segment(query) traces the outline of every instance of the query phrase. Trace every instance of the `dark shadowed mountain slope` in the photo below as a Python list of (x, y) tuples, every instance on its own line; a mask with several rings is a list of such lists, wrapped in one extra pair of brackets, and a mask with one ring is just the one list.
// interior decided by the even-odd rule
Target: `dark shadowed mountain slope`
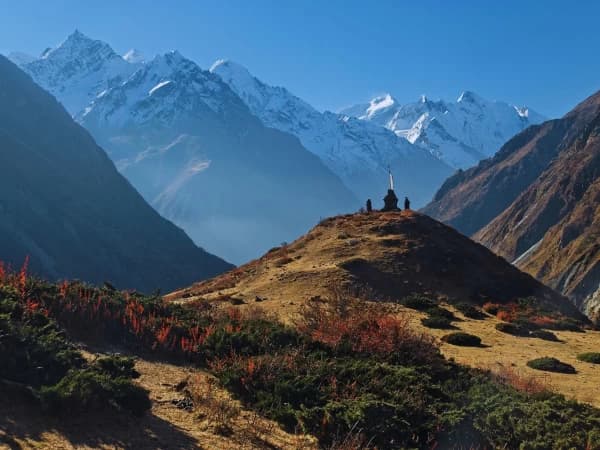
[(165, 290), (184, 285), (196, 279), (215, 275), (231, 267), (228, 263), (196, 247), (184, 232), (155, 212), (117, 171), (108, 157), (85, 130), (74, 122), (70, 116), (54, 98), (35, 84), (30, 77), (5, 58), (0, 55), (0, 259), (14, 266), (21, 265), (26, 255), (30, 256), (30, 267), (35, 273), (52, 278), (78, 278), (94, 282), (109, 280), (118, 286), (149, 291), (158, 288)]
[(563, 118), (530, 128), (509, 141), (497, 156), (448, 180), (425, 211), (468, 234), (494, 251), (545, 282), (567, 294), (585, 311), (590, 313), (597, 307), (596, 294), (600, 280), (598, 225), (596, 217), (600, 198), (598, 194), (600, 169), (600, 92), (580, 104)]

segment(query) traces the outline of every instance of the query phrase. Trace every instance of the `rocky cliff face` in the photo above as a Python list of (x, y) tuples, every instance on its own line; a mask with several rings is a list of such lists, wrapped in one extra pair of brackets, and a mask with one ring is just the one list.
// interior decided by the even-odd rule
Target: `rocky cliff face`
[(543, 281), (569, 295), (581, 309), (592, 315), (598, 308), (597, 293), (600, 276), (597, 260), (600, 243), (596, 218), (600, 199), (597, 195), (600, 171), (600, 94), (594, 94), (561, 119), (530, 128), (509, 141), (495, 157), (449, 179), (436, 195), (434, 201), (425, 208), (426, 212), (456, 227)]

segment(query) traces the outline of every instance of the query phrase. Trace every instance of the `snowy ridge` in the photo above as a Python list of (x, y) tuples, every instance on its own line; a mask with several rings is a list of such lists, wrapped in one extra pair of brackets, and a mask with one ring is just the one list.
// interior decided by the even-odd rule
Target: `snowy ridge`
[(219, 78), (200, 68), (193, 62), (185, 58), (177, 50), (162, 55), (158, 55), (148, 62), (142, 65), (125, 81), (107, 90), (91, 102), (83, 112), (75, 116), (83, 124), (97, 128), (106, 127), (120, 127), (128, 125), (139, 125), (158, 120), (163, 124), (167, 124), (178, 118), (201, 111), (207, 108), (217, 113), (221, 112), (225, 103), (243, 104)]
[(109, 45), (101, 41), (90, 39), (77, 30), (57, 47), (46, 50), (40, 58), (21, 64), (24, 70), (30, 74), (36, 82), (42, 86), (60, 100), (68, 111), (75, 116), (86, 107), (101, 92), (119, 84), (125, 80), (139, 68), (139, 64), (129, 62), (117, 55)]
[[(380, 195), (385, 188), (385, 174), (389, 166), (401, 177), (409, 164), (419, 166), (422, 171), (442, 172), (446, 175), (450, 173), (450, 168), (430, 155), (420, 147), (412, 145), (389, 130), (374, 123), (358, 119), (347, 114), (340, 114), (329, 112), (321, 113), (304, 101), (282, 87), (269, 86), (255, 77), (243, 66), (227, 60), (219, 60), (213, 64), (210, 70), (221, 77), (243, 100), (253, 113), (266, 125), (295, 135), (309, 151), (313, 152), (361, 198)], [(371, 114), (374, 115), (393, 104), (393, 99), (389, 97), (376, 104), (371, 104)], [(422, 197), (415, 193), (417, 204), (426, 202), (433, 193), (435, 186), (426, 186)], [(412, 185), (404, 185), (409, 193), (415, 192)]]
[(416, 102), (401, 105), (389, 94), (375, 98), (365, 105), (357, 105), (343, 110), (342, 112), (384, 127), (413, 143), (427, 150), (455, 168), (465, 168), (475, 165), (479, 160), (491, 156), (510, 138), (530, 125), (542, 122), (546, 118), (526, 107), (517, 107), (503, 102), (486, 100), (471, 91), (464, 91), (455, 102), (431, 101), (424, 95)]

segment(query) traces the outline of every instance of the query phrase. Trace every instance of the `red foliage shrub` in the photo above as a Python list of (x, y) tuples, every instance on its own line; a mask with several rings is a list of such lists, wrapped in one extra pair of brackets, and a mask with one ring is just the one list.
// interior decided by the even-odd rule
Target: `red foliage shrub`
[(540, 327), (541, 328), (552, 327), (557, 321), (556, 319), (548, 316), (534, 316), (534, 317), (530, 319), (530, 322)]
[(543, 377), (537, 376), (535, 377), (523, 374), (510, 367), (502, 367), (493, 373), (493, 378), (498, 382), (511, 386), (520, 391), (529, 394), (538, 394), (551, 391), (547, 377)]
[(496, 316), (499, 320), (507, 322), (511, 322), (515, 320), (516, 316), (512, 311), (502, 310), (501, 310), (497, 312)]
[(309, 301), (302, 311), (302, 317), (298, 327), (300, 331), (306, 334), (312, 339), (335, 349), (350, 349), (355, 352), (376, 354), (384, 358), (390, 358), (401, 357), (405, 359), (424, 361), (430, 360), (439, 354), (439, 350), (432, 336), (415, 332), (410, 326), (408, 317), (404, 315), (392, 314), (375, 307), (371, 307), (360, 301), (349, 300), (345, 297), (336, 297), (328, 303)]

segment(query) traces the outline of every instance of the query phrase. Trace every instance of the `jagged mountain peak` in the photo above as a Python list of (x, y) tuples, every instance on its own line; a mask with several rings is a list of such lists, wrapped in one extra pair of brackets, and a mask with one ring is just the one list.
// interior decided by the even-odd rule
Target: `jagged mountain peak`
[(246, 108), (243, 103), (218, 76), (200, 68), (197, 64), (177, 51), (170, 51), (156, 56), (144, 64), (125, 81), (112, 87), (100, 95), (78, 116), (79, 120), (94, 128), (100, 126), (122, 126), (127, 123), (143, 124), (153, 122), (160, 117), (161, 124), (171, 123), (179, 117), (199, 114), (207, 108), (215, 112), (220, 112), (229, 108)]
[(65, 107), (73, 116), (77, 116), (101, 93), (112, 87), (121, 83), (139, 68), (139, 64), (128, 62), (115, 52), (110, 45), (100, 40), (93, 39), (83, 34), (79, 30), (75, 31), (56, 47), (45, 51), (40, 58), (24, 65), (23, 69), (33, 77), (35, 81), (49, 91), (62, 102)]
[(364, 107), (359, 106), (348, 108), (343, 112), (389, 129), (398, 135), (423, 148), (455, 168), (467, 168), (476, 164), (482, 159), (495, 153), (505, 141), (529, 125), (543, 122), (544, 117), (528, 108), (519, 108), (503, 102), (489, 101), (470, 90), (464, 90), (455, 101), (432, 100), (423, 94), (417, 101), (401, 105), (390, 96), (377, 97)]
[(482, 97), (481, 97), (474, 92), (469, 90), (464, 90), (459, 96), (456, 101), (458, 103), (483, 103), (485, 102)]
[(114, 51), (111, 46), (103, 41), (92, 39), (76, 29), (73, 33), (72, 33), (62, 42), (56, 47), (44, 52), (41, 59), (57, 58), (62, 57), (92, 58), (99, 59), (108, 59), (118, 55)]

